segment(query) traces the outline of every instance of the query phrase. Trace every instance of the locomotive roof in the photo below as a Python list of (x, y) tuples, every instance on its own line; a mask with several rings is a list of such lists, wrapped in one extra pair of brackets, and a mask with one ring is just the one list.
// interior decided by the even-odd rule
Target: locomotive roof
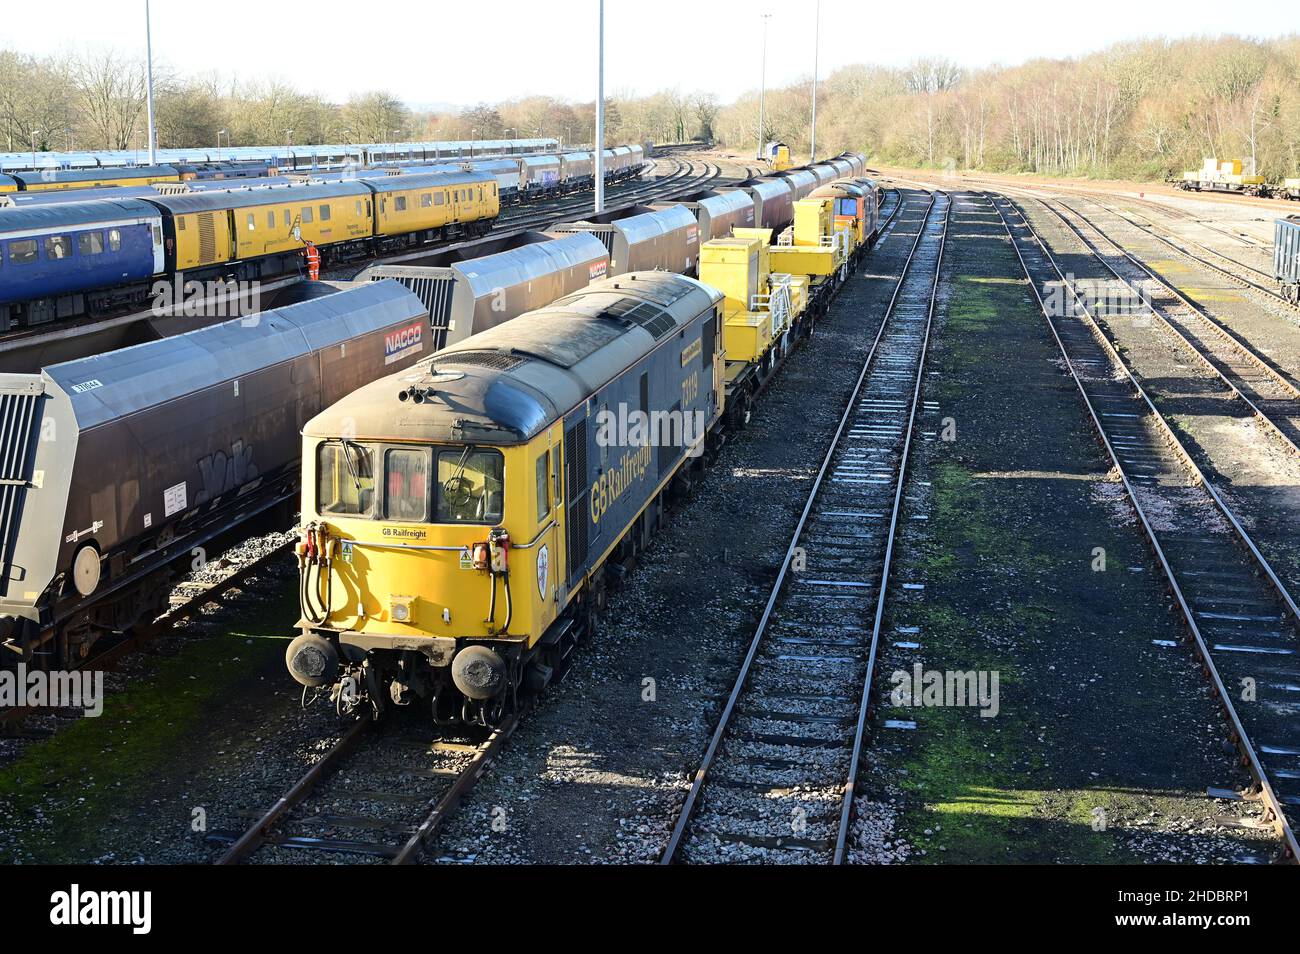
[(33, 203), (0, 210), (0, 235), (15, 232), (45, 231), (52, 232), (59, 229), (113, 222), (128, 218), (147, 217), (158, 218), (158, 211), (147, 202), (139, 199), (115, 199), (93, 199), (87, 201), (43, 204)]
[[(480, 333), (408, 369), (365, 386), (306, 423), (305, 435), (322, 438), (337, 437), (346, 425), (356, 439), (407, 442), (510, 444), (526, 442), (586, 399), (683, 326), (722, 299), (717, 292), (694, 279), (669, 272), (634, 272), (600, 282), (547, 306)], [(412, 393), (423, 398), (420, 404), (411, 399)]]

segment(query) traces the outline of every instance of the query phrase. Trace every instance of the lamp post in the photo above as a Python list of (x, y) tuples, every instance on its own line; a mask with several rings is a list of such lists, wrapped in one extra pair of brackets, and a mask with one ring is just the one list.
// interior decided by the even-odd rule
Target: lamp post
[(41, 130), (33, 129), (31, 134), (32, 150), (32, 167), (34, 171), (36, 168), (36, 145), (37, 137), (41, 132)]
[(220, 163), (222, 158), (221, 153), (221, 139), (222, 135), (226, 135), (228, 144), (229, 142), (229, 132), (225, 128), (217, 132), (216, 142), (217, 158), (218, 163)]
[(816, 8), (814, 42), (814, 73), (813, 73), (811, 130), (810, 163), (816, 162), (816, 141), (817, 99), (819, 55), (820, 11), (820, 0), (817, 0)]
[(150, 166), (156, 165), (156, 140), (153, 99), (153, 87), (151, 41), (151, 33), (149, 0), (145, 0), (146, 30), (146, 56), (147, 64), (146, 87), (148, 142), (148, 157)]
[(768, 22), (771, 18), (771, 14), (762, 14), (763, 28), (762, 54), (761, 63), (760, 109), (757, 139), (757, 152), (756, 157), (761, 159), (763, 155), (765, 122), (765, 95), (766, 61)]
[(604, 32), (605, 10), (604, 0), (598, 0), (599, 5), (598, 24), (598, 74), (595, 141), (593, 151), (594, 155), (595, 199), (595, 214), (603, 213), (605, 206), (605, 193), (603, 172), (604, 166), (603, 147), (605, 139), (604, 133), (605, 121), (604, 86)]

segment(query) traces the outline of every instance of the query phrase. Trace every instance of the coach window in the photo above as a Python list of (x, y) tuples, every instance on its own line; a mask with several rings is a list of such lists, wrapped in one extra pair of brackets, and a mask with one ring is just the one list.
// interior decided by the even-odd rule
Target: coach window
[(319, 208), (319, 216), (321, 222), (329, 221), (331, 216), (331, 210), (329, 204), (322, 204)]
[(37, 260), (38, 242), (33, 240), (14, 240), (9, 243), (9, 258), (11, 263), (17, 265), (30, 263)]
[(289, 228), (292, 224), (291, 215), (291, 210), (287, 209), (283, 209), (283, 223), (285, 228)]
[(310, 224), (314, 221), (313, 210), (310, 206), (301, 208), (301, 220), (303, 224)]
[(396, 196), (394, 199), (394, 210), (397, 212), (404, 212), (407, 208), (406, 196)]
[(438, 192), (434, 197), (435, 205), (440, 206), (446, 204), (446, 194), (443, 192)]
[(273, 230), (275, 227), (276, 216), (274, 210), (272, 210), (267, 212), (267, 228)]
[(45, 253), (47, 260), (56, 260), (71, 257), (71, 239), (67, 236), (50, 236), (45, 239)]
[(255, 231), (255, 217), (254, 213), (247, 213), (247, 227), (249, 231)]
[(78, 250), (81, 255), (96, 255), (104, 252), (104, 246), (103, 233), (98, 231), (82, 233), (78, 236)]
[(432, 194), (426, 193), (421, 195), (421, 206), (426, 208), (432, 206)]
[(121, 234), (119, 229), (111, 229), (108, 233), (108, 240), (109, 250), (113, 252), (119, 251), (121, 247)]
[(362, 516), (372, 514), (375, 489), (373, 451), (352, 441), (326, 441), (319, 446), (317, 454), (317, 511), (322, 514)]

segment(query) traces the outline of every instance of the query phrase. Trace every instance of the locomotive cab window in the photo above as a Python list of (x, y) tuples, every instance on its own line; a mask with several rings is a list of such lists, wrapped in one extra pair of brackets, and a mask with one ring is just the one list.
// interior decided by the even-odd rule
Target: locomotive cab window
[(422, 449), (389, 449), (386, 454), (386, 493), (385, 516), (392, 520), (423, 522), (427, 521), (428, 481), (428, 452)]
[(441, 451), (437, 455), (436, 523), (459, 523), (492, 524), (500, 522), (503, 516), (504, 460), (499, 451), (468, 446), (463, 448)]
[(375, 495), (374, 456), (371, 450), (351, 441), (328, 441), (319, 445), (317, 456), (317, 511), (321, 514), (353, 516), (372, 515)]

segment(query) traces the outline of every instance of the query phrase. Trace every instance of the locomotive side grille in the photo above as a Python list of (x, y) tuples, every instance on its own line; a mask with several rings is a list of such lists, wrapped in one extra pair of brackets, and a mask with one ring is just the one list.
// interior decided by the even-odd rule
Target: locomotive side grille
[(587, 423), (585, 418), (576, 423), (567, 433), (565, 439), (565, 463), (568, 507), (567, 536), (568, 567), (571, 580), (586, 561), (589, 543), (585, 503), (587, 479)]
[(0, 393), (0, 592), (6, 589), (12, 561), (14, 537), (29, 474), (29, 463), (32, 432), (39, 392), (34, 390), (17, 393)]
[(210, 263), (216, 261), (217, 257), (215, 231), (214, 213), (208, 212), (198, 214), (199, 242), (199, 255), (201, 263)]

